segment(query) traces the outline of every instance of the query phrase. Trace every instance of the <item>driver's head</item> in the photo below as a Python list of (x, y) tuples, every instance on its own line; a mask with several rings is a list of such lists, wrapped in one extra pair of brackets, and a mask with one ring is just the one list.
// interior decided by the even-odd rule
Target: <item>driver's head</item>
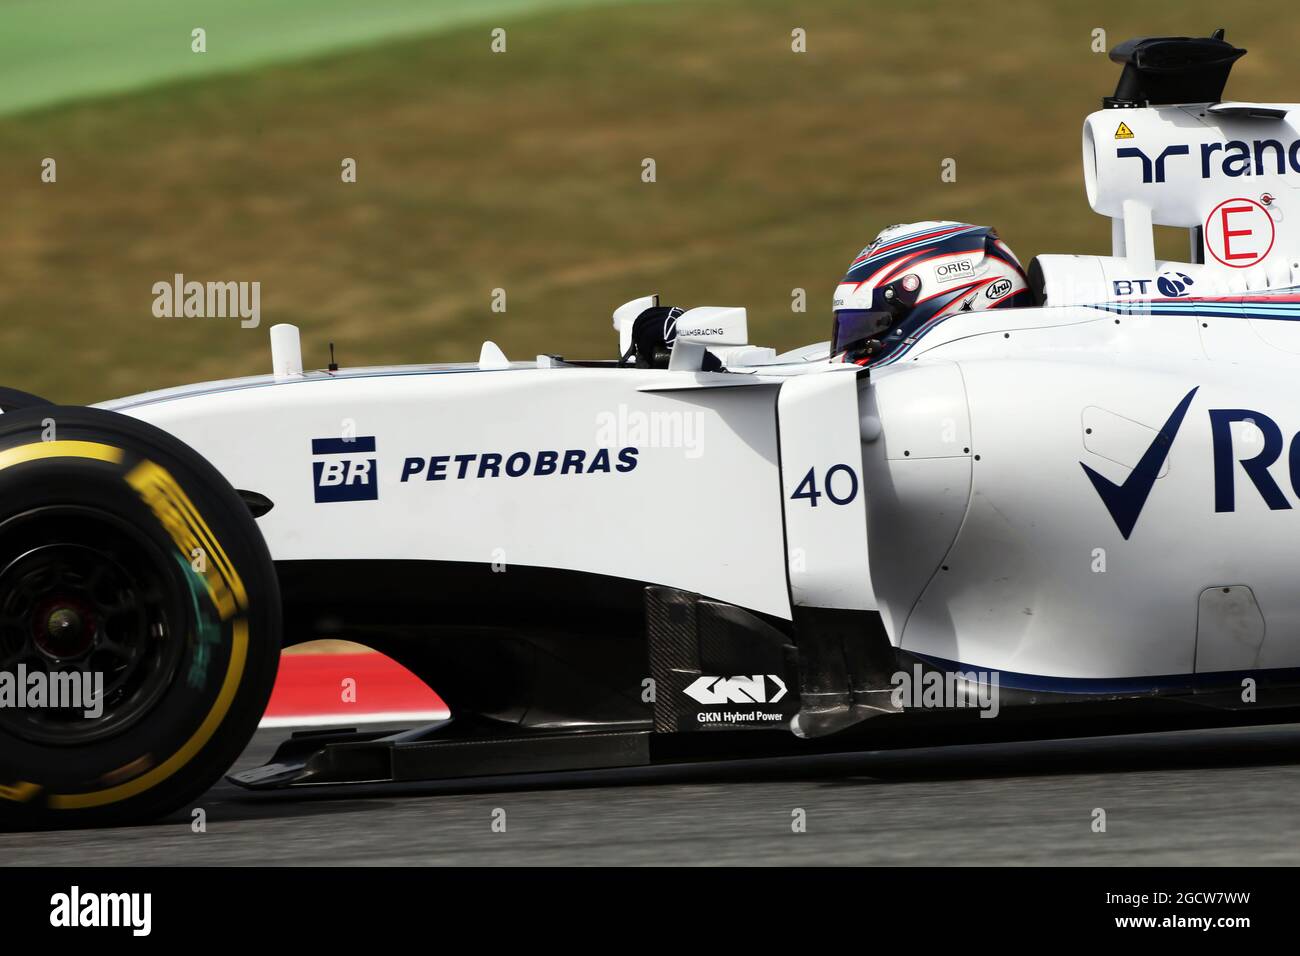
[(835, 291), (831, 350), (832, 360), (875, 365), (898, 359), (922, 335), (940, 321), (955, 314), (1032, 304), (1027, 279), (1019, 261), (992, 228), (948, 221), (929, 221), (887, 227), (856, 258)]

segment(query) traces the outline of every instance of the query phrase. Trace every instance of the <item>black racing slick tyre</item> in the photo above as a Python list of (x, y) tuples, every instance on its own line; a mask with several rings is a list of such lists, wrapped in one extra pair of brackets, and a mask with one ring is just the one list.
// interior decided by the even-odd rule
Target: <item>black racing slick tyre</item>
[(281, 626), (279, 589), (265, 541), (240, 496), (212, 466), (180, 440), (146, 423), (99, 409), (47, 405), (0, 414), (0, 828), (126, 824), (154, 819), (195, 800), (230, 767), (255, 731), (277, 674)]
[(38, 396), (18, 390), (0, 386), (0, 414), (38, 406), (48, 406), (53, 403)]

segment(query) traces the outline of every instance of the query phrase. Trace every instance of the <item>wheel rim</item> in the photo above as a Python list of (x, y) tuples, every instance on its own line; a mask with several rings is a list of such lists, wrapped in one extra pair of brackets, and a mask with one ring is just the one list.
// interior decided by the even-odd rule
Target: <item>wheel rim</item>
[[(0, 522), (0, 671), (44, 683), (47, 688), (76, 681), (82, 691), (103, 688), (99, 700), (77, 700), (78, 707), (12, 707), (0, 707), (0, 727), (32, 743), (75, 746), (120, 733), (152, 710), (172, 683), (185, 646), (192, 615), (188, 589), (193, 586), (187, 567), (138, 528), (108, 512), (93, 507), (43, 507)], [(103, 707), (98, 717), (86, 717), (83, 710)]]

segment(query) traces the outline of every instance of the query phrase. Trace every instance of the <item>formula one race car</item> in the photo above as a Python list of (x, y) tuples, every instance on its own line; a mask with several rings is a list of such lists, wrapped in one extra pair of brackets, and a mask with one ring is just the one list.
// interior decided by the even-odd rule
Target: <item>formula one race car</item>
[[(166, 813), (205, 791), (248, 743), (270, 694), (281, 646), (323, 637), (350, 638), (389, 654), (430, 683), (450, 706), (451, 720), (399, 734), (331, 732), (294, 736), (268, 765), (235, 778), (251, 788), (631, 766), (692, 758), (848, 750), (953, 734), (1065, 732), (1102, 733), (1141, 727), (1294, 719), (1300, 694), (1300, 450), (1300, 321), (1300, 106), (1219, 101), (1238, 48), (1211, 38), (1143, 38), (1117, 47), (1120, 87), (1083, 125), (1084, 176), (1091, 208), (1113, 220), (1113, 256), (1038, 256), (1026, 275), (991, 232), (955, 223), (893, 230), (862, 253), (838, 293), (833, 340), (781, 355), (749, 344), (744, 309), (704, 307), (679, 314), (646, 297), (614, 312), (623, 360), (511, 362), (490, 342), (476, 364), (303, 371), (296, 328), (272, 328), (273, 374), (148, 393), (90, 408), (57, 407), (18, 392), (0, 392), (0, 669), (0, 759), (0, 818), (26, 825), (126, 821)], [(1156, 261), (1153, 224), (1189, 229), (1189, 262)], [(14, 706), (15, 692), (74, 690), (94, 685), (83, 706)]]

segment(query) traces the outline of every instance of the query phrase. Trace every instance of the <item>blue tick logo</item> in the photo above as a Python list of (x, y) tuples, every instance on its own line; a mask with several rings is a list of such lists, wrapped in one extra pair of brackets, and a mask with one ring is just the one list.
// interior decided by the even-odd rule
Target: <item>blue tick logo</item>
[(1125, 540), (1129, 538), (1143, 509), (1198, 388), (1194, 387), (1188, 392), (1175, 409), (1132, 471), (1123, 483), (1117, 484), (1104, 477), (1084, 463), (1080, 463)]

